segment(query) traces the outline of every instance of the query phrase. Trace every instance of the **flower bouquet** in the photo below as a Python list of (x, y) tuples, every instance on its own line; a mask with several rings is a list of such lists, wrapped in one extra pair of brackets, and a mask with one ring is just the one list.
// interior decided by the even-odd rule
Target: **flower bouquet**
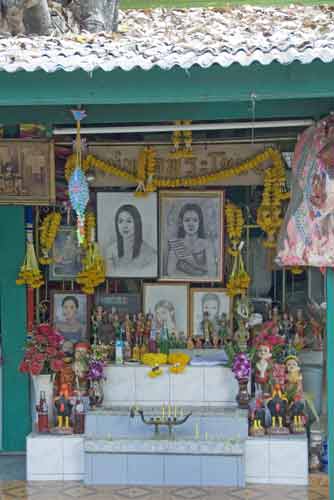
[(32, 375), (48, 374), (52, 375), (62, 370), (64, 366), (64, 362), (63, 360), (64, 354), (61, 348), (64, 339), (50, 324), (42, 324), (38, 325), (31, 338), (28, 338), (25, 348), (24, 358), (20, 364), (19, 369), (21, 373), (28, 373)]
[(90, 405), (92, 408), (101, 407), (103, 402), (104, 397), (103, 386), (103, 382), (106, 378), (104, 373), (104, 369), (106, 362), (103, 353), (100, 348), (99, 344), (93, 344), (91, 354), (88, 364), (88, 369), (87, 378), (89, 382), (90, 386), (88, 394), (89, 394)]
[(248, 384), (251, 372), (251, 362), (248, 355), (243, 352), (239, 352), (234, 358), (232, 366), (232, 370), (238, 382), (239, 386), (239, 391), (236, 399), (238, 403), (240, 408), (247, 409), (250, 399), (248, 392)]

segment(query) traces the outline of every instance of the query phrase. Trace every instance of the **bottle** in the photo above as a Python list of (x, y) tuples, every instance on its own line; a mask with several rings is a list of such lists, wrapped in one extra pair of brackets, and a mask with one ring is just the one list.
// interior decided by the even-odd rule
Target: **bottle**
[(168, 355), (169, 353), (169, 337), (168, 330), (166, 325), (166, 321), (164, 321), (160, 332), (160, 336), (159, 347), (160, 353), (162, 353)]
[(38, 417), (38, 432), (40, 433), (44, 433), (49, 432), (48, 413), (48, 406), (46, 401), (45, 392), (46, 391), (41, 391), (40, 394), (40, 399), (39, 403), (36, 407), (36, 409)]
[(77, 434), (84, 434), (85, 432), (85, 418), (84, 407), (83, 403), (81, 399), (77, 399), (74, 410), (74, 433)]
[(116, 364), (120, 365), (123, 364), (124, 360), (123, 351), (123, 340), (119, 339), (117, 340), (116, 341), (116, 347), (115, 358)]

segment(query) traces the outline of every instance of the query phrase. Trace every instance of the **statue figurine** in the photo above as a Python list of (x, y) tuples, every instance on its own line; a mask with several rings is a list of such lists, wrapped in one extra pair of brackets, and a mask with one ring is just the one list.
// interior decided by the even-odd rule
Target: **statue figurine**
[(116, 310), (112, 314), (112, 323), (113, 331), (115, 339), (120, 339), (121, 337), (121, 324), (119, 316)]
[(285, 391), (289, 393), (289, 392), (293, 392), (295, 394), (299, 394), (302, 398), (303, 394), (303, 385), (302, 381), (303, 379), (297, 356), (290, 355), (285, 358), (284, 362), (286, 370), (286, 376)]
[(250, 336), (249, 332), (246, 326), (246, 321), (241, 318), (240, 317), (237, 321), (238, 325), (238, 329), (237, 330), (234, 334), (234, 340), (237, 344), (240, 350), (240, 351), (244, 352), (247, 351), (248, 343)]
[(257, 391), (262, 393), (263, 397), (268, 397), (270, 394), (270, 390), (272, 370), (272, 366), (271, 357), (272, 359), (271, 347), (269, 344), (263, 343), (258, 346), (256, 356), (257, 360), (255, 367), (255, 382)]
[(144, 330), (143, 334), (146, 340), (146, 342), (147, 344), (149, 340), (151, 335), (151, 332), (153, 324), (153, 315), (150, 313), (149, 312), (146, 316), (144, 327)]
[(226, 313), (222, 313), (219, 323), (218, 335), (219, 335), (221, 341), (221, 345), (223, 346), (231, 342), (231, 333), (230, 329), (228, 325), (228, 320), (227, 315)]
[(250, 415), (251, 421), (250, 436), (261, 436), (265, 434), (265, 418), (266, 412), (263, 401), (259, 396), (255, 402), (255, 406), (252, 410)]
[(305, 417), (305, 404), (302, 399), (300, 394), (296, 394), (289, 408), (289, 412), (290, 418), (291, 423), (290, 424), (291, 432), (297, 434), (305, 433), (305, 427), (304, 423)]
[(322, 351), (323, 347), (323, 343), (322, 336), (323, 328), (322, 324), (315, 319), (316, 318), (311, 318), (310, 323), (311, 328), (312, 332), (313, 342), (313, 349), (318, 351)]
[(282, 335), (287, 343), (288, 343), (291, 331), (291, 326), (292, 326), (290, 321), (289, 316), (287, 312), (284, 312), (281, 324), (282, 328), (282, 332), (281, 330)]
[(135, 332), (136, 339), (136, 343), (141, 344), (142, 342), (143, 337), (145, 329), (145, 321), (143, 313), (139, 313), (136, 320), (136, 334)]
[(195, 340), (195, 345), (196, 349), (202, 349), (203, 347), (203, 339), (201, 337), (197, 336)]
[(89, 357), (90, 345), (84, 342), (80, 342), (75, 345), (73, 369), (75, 376), (75, 380), (77, 392), (80, 395), (86, 395), (88, 390), (88, 383), (87, 378)]
[(214, 348), (217, 349), (219, 348), (220, 343), (220, 339), (217, 333), (215, 331), (212, 337), (212, 343)]
[(211, 338), (213, 331), (213, 325), (209, 318), (209, 314), (206, 310), (203, 314), (203, 319), (201, 323), (201, 326), (202, 336), (204, 339), (204, 347), (211, 347), (212, 343), (211, 342)]
[(74, 346), (72, 342), (67, 340), (63, 342), (62, 349), (64, 355), (63, 359), (64, 365), (60, 372), (57, 374), (58, 390), (60, 391), (61, 386), (66, 384), (68, 388), (70, 396), (73, 396), (73, 391), (75, 387), (75, 376), (73, 368), (73, 364)]
[(72, 430), (70, 426), (70, 419), (73, 405), (70, 399), (69, 394), (68, 388), (67, 384), (63, 384), (60, 389), (59, 396), (55, 397), (54, 404), (56, 409), (57, 421), (57, 429), (65, 429), (70, 432)]
[(125, 316), (124, 325), (123, 325), (125, 333), (125, 338), (127, 343), (131, 346), (133, 343), (133, 339), (134, 327), (133, 323), (130, 318), (130, 314), (129, 316), (128, 312)]
[(188, 337), (187, 342), (187, 349), (189, 350), (193, 350), (195, 346), (194, 343), (194, 342), (192, 337)]
[(270, 412), (272, 420), (272, 424), (269, 430), (268, 428), (268, 433), (273, 434), (287, 434), (290, 432), (286, 426), (286, 419), (288, 408), (288, 401), (286, 397), (282, 392), (280, 385), (276, 384), (272, 392), (271, 398), (267, 401), (267, 406)]
[(294, 344), (295, 342), (295, 345), (299, 345), (299, 344), (303, 347), (305, 344), (305, 332), (307, 324), (307, 323), (304, 319), (303, 315), (303, 311), (300, 307), (298, 310), (297, 308), (296, 319), (295, 329), (296, 331)]
[(103, 306), (99, 305), (98, 305), (93, 312), (91, 319), (92, 329), (93, 331), (94, 343), (97, 343), (98, 340), (101, 340), (100, 330), (104, 321), (105, 312)]

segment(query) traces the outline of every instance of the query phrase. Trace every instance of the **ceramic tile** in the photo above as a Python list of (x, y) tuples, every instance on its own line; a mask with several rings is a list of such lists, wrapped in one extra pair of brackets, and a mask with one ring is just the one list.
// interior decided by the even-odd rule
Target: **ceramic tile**
[(306, 436), (304, 439), (276, 440), (270, 438), (269, 445), (269, 470), (270, 482), (273, 484), (292, 484), (307, 485), (308, 481), (308, 462), (307, 441)]
[(172, 374), (170, 378), (171, 384), (171, 401), (174, 403), (190, 404), (194, 404), (203, 402), (204, 398), (204, 368), (198, 368), (195, 370), (185, 370), (185, 372), (180, 375), (176, 374)]
[(135, 400), (135, 368), (133, 367), (112, 366), (107, 368), (106, 371), (107, 380), (104, 386), (104, 404), (107, 406), (115, 403), (119, 405), (124, 404), (132, 404)]
[[(43, 439), (35, 439), (27, 437), (27, 479), (29, 480), (34, 474), (59, 475), (63, 475), (63, 442), (62, 438), (47, 437), (43, 437)], [(48, 457), (48, 460), (43, 460), (43, 457)]]
[(234, 405), (238, 389), (237, 383), (231, 371), (223, 367), (204, 367), (204, 401), (210, 403), (233, 403)]
[(136, 401), (140, 404), (146, 404), (150, 403), (155, 404), (161, 404), (170, 401), (170, 377), (168, 372), (165, 368), (163, 375), (160, 376), (152, 380), (148, 375), (150, 368), (146, 367), (141, 367), (136, 369), (135, 368), (136, 380)]
[(64, 438), (63, 443), (64, 469), (64, 474), (68, 475), (73, 474), (75, 475), (84, 473), (84, 446), (82, 437), (72, 437), (69, 439)]
[(245, 452), (246, 474), (246, 481), (252, 483), (269, 483), (269, 439), (264, 438), (262, 439), (247, 439), (246, 444)]

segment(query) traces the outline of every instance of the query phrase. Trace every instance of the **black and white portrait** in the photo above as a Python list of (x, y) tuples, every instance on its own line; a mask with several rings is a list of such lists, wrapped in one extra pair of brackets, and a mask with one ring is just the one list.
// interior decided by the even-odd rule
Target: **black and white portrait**
[(231, 300), (225, 289), (219, 288), (192, 288), (190, 291), (190, 330), (192, 336), (198, 336), (202, 335), (201, 325), (204, 318), (204, 314), (207, 314), (208, 319), (212, 322), (213, 326), (218, 325), (224, 313), (228, 319), (231, 312)]
[(160, 193), (160, 253), (161, 279), (167, 280), (200, 282), (207, 281), (222, 281), (222, 266), (223, 250), (222, 246), (223, 236), (223, 192), (211, 191), (165, 191)]
[(76, 233), (76, 228), (72, 226), (61, 226), (58, 231), (52, 250), (52, 257), (53, 263), (49, 266), (50, 274), (49, 276), (50, 280), (58, 281), (63, 280), (74, 280), (77, 275), (81, 270), (81, 250), (78, 244)]
[(63, 293), (53, 292), (52, 295), (52, 309), (53, 323), (58, 332), (67, 340), (76, 343), (87, 339), (88, 325), (88, 317), (89, 313), (88, 308), (88, 302), (87, 295), (82, 293), (62, 292)]
[(143, 290), (144, 314), (150, 313), (153, 315), (155, 326), (159, 330), (164, 326), (171, 333), (188, 335), (188, 285), (184, 284), (167, 284), (153, 283), (151, 284), (144, 284)]
[(97, 200), (98, 230), (98, 240), (106, 260), (107, 272), (107, 277), (128, 278), (132, 277), (139, 278), (150, 278), (157, 277), (158, 271), (157, 244), (157, 194), (153, 193), (143, 197), (136, 197), (133, 192), (122, 193), (118, 192), (108, 192), (104, 193), (98, 193)]

